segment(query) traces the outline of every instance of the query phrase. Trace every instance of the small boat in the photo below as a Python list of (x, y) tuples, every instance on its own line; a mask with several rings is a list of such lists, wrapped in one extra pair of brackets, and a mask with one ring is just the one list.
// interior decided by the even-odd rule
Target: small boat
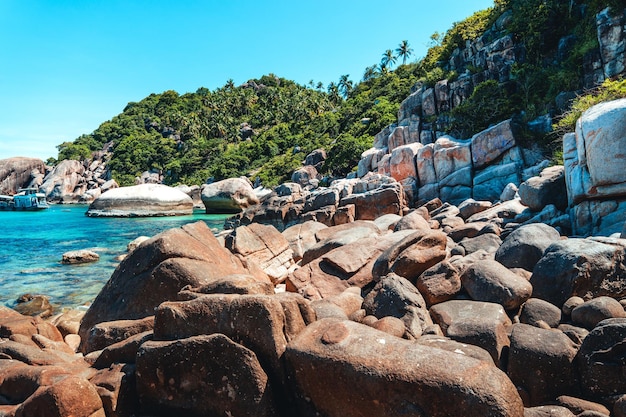
[(39, 193), (37, 188), (26, 188), (18, 190), (18, 193), (12, 196), (0, 195), (0, 210), (40, 210), (50, 208), (46, 200), (44, 193)]

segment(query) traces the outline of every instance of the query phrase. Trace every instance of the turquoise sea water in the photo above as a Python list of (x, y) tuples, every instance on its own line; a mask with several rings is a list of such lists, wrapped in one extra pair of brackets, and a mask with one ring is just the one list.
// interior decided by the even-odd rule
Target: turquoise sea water
[[(208, 215), (196, 210), (193, 215), (187, 216), (140, 218), (93, 218), (85, 216), (87, 205), (54, 205), (49, 209), (37, 212), (0, 211), (0, 304), (12, 307), (19, 296), (26, 293), (49, 295), (51, 303), (63, 307), (77, 307), (93, 300), (119, 263), (115, 258), (126, 253), (126, 245), (138, 236), (153, 236), (162, 231), (202, 219), (215, 231), (221, 230), (226, 215)], [(100, 260), (95, 263), (79, 265), (64, 265), (60, 263), (63, 253), (80, 249), (91, 249), (100, 255)]]

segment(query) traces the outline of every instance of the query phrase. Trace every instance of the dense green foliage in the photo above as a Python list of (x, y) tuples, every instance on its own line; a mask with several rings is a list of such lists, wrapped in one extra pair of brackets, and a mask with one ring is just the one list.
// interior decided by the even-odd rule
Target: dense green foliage
[[(59, 159), (84, 159), (112, 142), (114, 151), (109, 164), (113, 177), (121, 184), (129, 185), (145, 170), (161, 171), (167, 184), (200, 184), (211, 178), (218, 180), (247, 174), (254, 181), (257, 177), (265, 186), (272, 186), (289, 179), (292, 172), (300, 166), (306, 154), (319, 147), (325, 148), (333, 157), (325, 166), (325, 175), (343, 175), (353, 169), (363, 150), (371, 146), (373, 136), (385, 126), (395, 121), (399, 104), (408, 94), (417, 78), (411, 71), (416, 65), (403, 65), (395, 71), (374, 74), (370, 79), (354, 86), (348, 75), (342, 76), (338, 84), (331, 84), (326, 92), (319, 86), (303, 86), (270, 74), (236, 87), (231, 81), (213, 92), (201, 87), (194, 93), (180, 95), (174, 91), (152, 94), (139, 102), (129, 103), (122, 113), (105, 122), (91, 134), (59, 145)], [(407, 44), (404, 49), (411, 54)]]
[(595, 105), (602, 102), (614, 100), (622, 98), (626, 98), (626, 80), (605, 80), (602, 85), (586, 94), (580, 96), (575, 99), (570, 110), (563, 115), (563, 116), (555, 125), (556, 130), (561, 133), (574, 131), (576, 122), (583, 112)]

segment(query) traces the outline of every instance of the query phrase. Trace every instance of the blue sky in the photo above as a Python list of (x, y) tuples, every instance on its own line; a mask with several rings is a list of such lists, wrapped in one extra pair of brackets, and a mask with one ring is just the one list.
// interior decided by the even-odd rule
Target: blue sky
[(310, 79), (327, 85), (347, 73), (354, 82), (360, 81), (365, 67), (379, 63), (385, 49), (395, 49), (404, 38), (416, 52), (411, 60), (425, 56), (430, 35), (436, 31), (444, 32), (455, 22), (493, 5), (493, 0), (376, 0), (255, 1), (127, 0), (0, 0), (0, 159), (16, 156), (26, 156), (44, 159), (57, 156), (56, 145), (93, 131), (103, 122), (120, 113), (128, 102), (138, 101), (152, 93), (174, 90), (182, 94), (206, 87), (213, 90), (232, 78), (236, 85), (271, 72), (305, 85)]

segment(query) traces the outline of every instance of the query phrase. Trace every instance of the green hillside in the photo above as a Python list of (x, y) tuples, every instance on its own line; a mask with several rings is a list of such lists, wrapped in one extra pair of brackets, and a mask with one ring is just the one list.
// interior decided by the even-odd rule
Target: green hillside
[[(59, 145), (58, 159), (86, 159), (110, 142), (114, 151), (108, 166), (114, 178), (122, 185), (133, 184), (136, 176), (147, 170), (161, 170), (167, 184), (202, 184), (210, 177), (216, 180), (243, 175), (260, 180), (267, 187), (287, 180), (309, 152), (320, 147), (326, 149), (329, 157), (323, 169), (325, 175), (342, 177), (354, 169), (362, 152), (372, 145), (374, 135), (387, 125), (395, 122), (399, 105), (417, 82), (430, 85), (444, 78), (454, 80), (458, 71), (450, 68), (448, 61), (454, 49), (481, 35), (506, 11), (511, 14), (505, 29), (526, 47), (525, 60), (514, 65), (512, 80), (502, 84), (489, 80), (477, 86), (467, 101), (435, 121), (441, 129), (459, 137), (467, 137), (493, 123), (514, 116), (523, 121), (554, 111), (554, 99), (560, 91), (581, 91), (583, 56), (598, 47), (595, 32), (595, 13), (609, 5), (617, 6), (618, 0), (605, 1), (595, 0), (583, 5), (574, 1), (542, 0), (497, 0), (494, 7), (481, 11), (454, 25), (448, 32), (431, 36), (432, 45), (425, 57), (415, 61), (409, 44), (405, 41), (383, 53), (380, 62), (365, 69), (360, 81), (353, 81), (348, 74), (327, 86), (311, 82), (306, 86), (269, 74), (235, 87), (232, 81), (213, 91), (203, 88), (184, 95), (171, 91), (151, 95), (140, 101), (129, 103), (122, 113), (103, 123), (92, 133)], [(558, 40), (569, 34), (573, 35), (573, 45), (567, 57), (557, 57)], [(529, 138), (545, 145), (555, 138), (533, 137)], [(478, 69), (464, 68), (470, 72)]]

